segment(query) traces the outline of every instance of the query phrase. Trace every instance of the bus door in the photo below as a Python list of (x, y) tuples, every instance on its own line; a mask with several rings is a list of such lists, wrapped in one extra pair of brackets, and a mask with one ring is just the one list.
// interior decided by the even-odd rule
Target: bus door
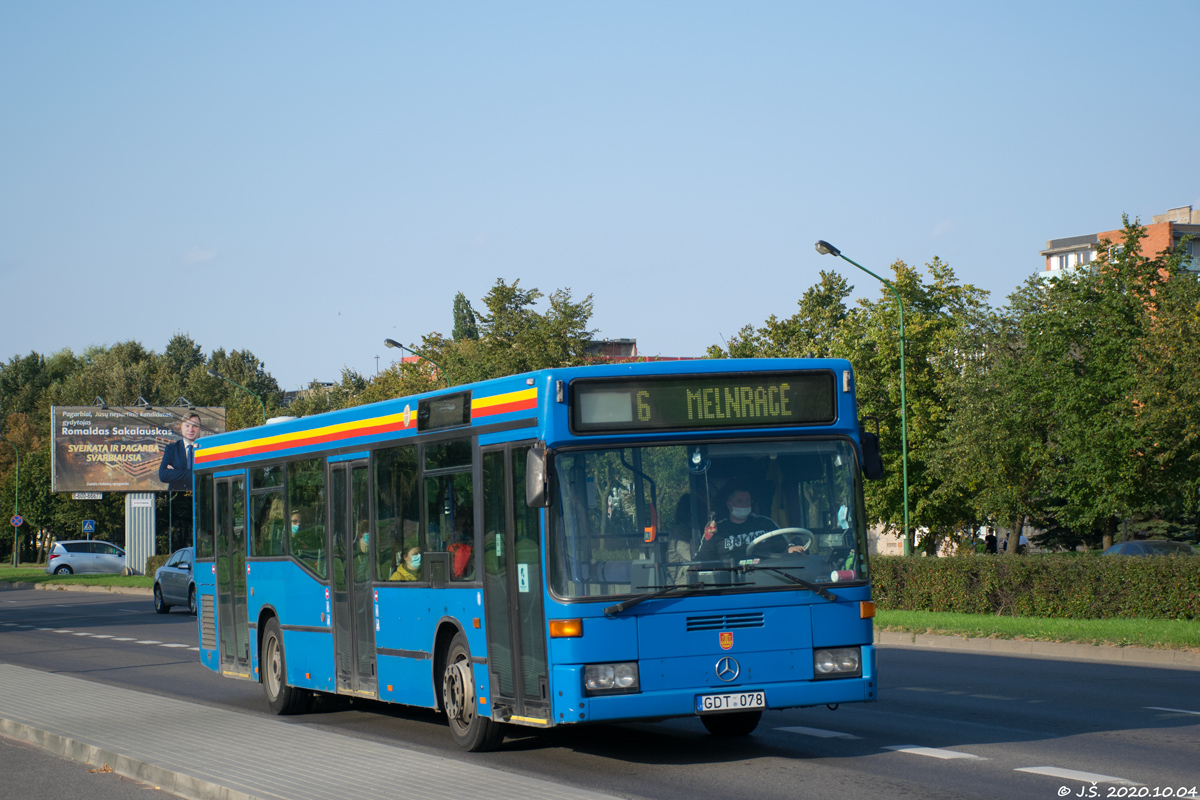
[(527, 507), (525, 500), (526, 445), (504, 449), (484, 450), (482, 461), (484, 494), (483, 511), (485, 587), (489, 663), (494, 707), (507, 720), (547, 723), (550, 718), (539, 525), (540, 509)]
[(377, 696), (374, 624), (370, 550), (370, 485), (367, 461), (360, 460), (331, 464), (330, 549), (334, 556), (332, 605), (337, 691), (341, 693), (371, 696)]
[(245, 475), (216, 479), (216, 521), (217, 611), (220, 628), (221, 671), (228, 676), (251, 678), (247, 595), (246, 562), (247, 553)]

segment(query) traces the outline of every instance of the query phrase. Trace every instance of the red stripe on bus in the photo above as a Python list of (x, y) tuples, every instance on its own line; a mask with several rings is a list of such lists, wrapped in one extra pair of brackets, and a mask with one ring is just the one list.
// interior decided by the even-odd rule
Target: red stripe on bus
[(525, 400), (520, 400), (509, 403), (501, 404), (479, 408), (472, 408), (472, 418), (475, 418), (536, 408), (537, 404), (536, 398), (532, 398)]
[(195, 460), (199, 463), (217, 462), (229, 459), (302, 447), (405, 429), (401, 422), (388, 425), (380, 425), (354, 429), (318, 436), (265, 445), (250, 446), (233, 451), (224, 452), (208, 458), (198, 454)]

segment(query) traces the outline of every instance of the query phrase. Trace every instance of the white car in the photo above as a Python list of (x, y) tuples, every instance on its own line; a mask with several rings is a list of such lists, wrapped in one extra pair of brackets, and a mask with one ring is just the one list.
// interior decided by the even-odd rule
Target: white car
[(123, 549), (108, 542), (92, 540), (58, 541), (52, 547), (47, 559), (46, 573), (60, 575), (97, 573), (120, 574), (124, 571), (126, 564), (125, 553)]

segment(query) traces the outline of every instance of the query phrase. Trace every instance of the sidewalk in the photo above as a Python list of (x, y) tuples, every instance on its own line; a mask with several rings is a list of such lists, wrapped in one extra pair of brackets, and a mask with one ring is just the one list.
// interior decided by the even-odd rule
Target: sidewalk
[(919, 634), (876, 629), (875, 644), (881, 647), (909, 647), (970, 653), (1122, 664), (1133, 666), (1200, 670), (1200, 653), (1191, 651), (1049, 642), (1030, 640), (973, 638), (943, 635)]
[(402, 797), (408, 800), (459, 800), (467, 796), (499, 800), (600, 800), (609, 796), (486, 767), (253, 715), (161, 697), (0, 663), (0, 734), (27, 741), (52, 752), (99, 766), (107, 763), (118, 773), (194, 800), (341, 800), (348, 797)]

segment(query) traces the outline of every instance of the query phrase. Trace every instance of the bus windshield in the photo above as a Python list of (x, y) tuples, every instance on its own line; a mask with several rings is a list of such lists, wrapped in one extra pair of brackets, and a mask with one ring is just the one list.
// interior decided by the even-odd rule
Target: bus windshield
[(635, 595), (674, 586), (689, 586), (696, 590), (799, 588), (796, 580), (819, 585), (867, 580), (867, 565), (861, 475), (853, 443), (845, 439), (649, 446), (557, 452), (554, 460), (558, 494), (550, 510), (552, 521), (548, 554), (551, 588), (558, 597), (573, 599)]

